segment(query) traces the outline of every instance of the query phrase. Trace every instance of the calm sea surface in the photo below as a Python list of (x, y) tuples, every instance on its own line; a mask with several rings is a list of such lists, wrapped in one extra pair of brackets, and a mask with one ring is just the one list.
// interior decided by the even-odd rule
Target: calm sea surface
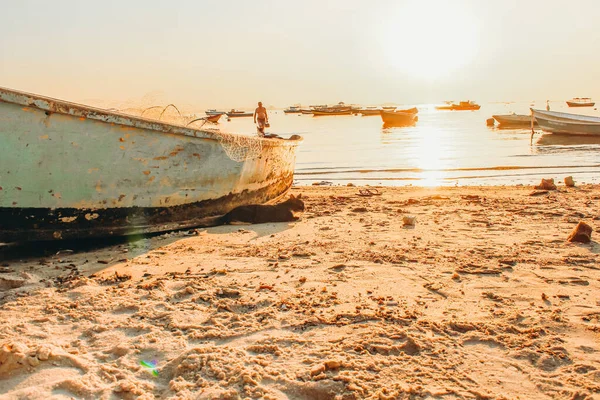
[[(298, 149), (295, 179), (299, 185), (324, 181), (336, 184), (404, 185), (428, 186), (437, 185), (500, 185), (537, 183), (543, 176), (561, 181), (570, 174), (580, 183), (600, 182), (600, 138), (573, 137), (543, 133), (538, 128), (531, 144), (531, 129), (502, 129), (486, 127), (486, 119), (493, 115), (510, 113), (529, 114), (530, 103), (484, 103), (479, 111), (437, 111), (433, 105), (419, 105), (419, 120), (414, 127), (383, 128), (381, 118), (377, 116), (329, 116), (315, 117), (311, 115), (285, 114), (280, 110), (270, 111), (271, 128), (266, 131), (282, 135), (301, 134), (305, 139)], [(220, 129), (227, 132), (252, 134), (255, 129), (251, 118), (239, 118), (220, 122)], [(569, 109), (564, 102), (551, 102), (551, 110), (600, 116), (600, 112), (592, 108)], [(545, 109), (545, 101), (535, 102), (535, 108)]]

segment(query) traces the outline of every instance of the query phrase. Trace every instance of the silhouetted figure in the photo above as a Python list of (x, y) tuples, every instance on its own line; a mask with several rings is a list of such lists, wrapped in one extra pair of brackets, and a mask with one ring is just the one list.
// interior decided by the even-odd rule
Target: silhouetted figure
[(265, 107), (263, 107), (262, 102), (258, 102), (258, 106), (255, 110), (254, 115), (254, 123), (258, 125), (257, 126), (259, 133), (260, 136), (264, 136), (264, 129), (265, 127), (268, 123), (268, 116), (267, 111)]

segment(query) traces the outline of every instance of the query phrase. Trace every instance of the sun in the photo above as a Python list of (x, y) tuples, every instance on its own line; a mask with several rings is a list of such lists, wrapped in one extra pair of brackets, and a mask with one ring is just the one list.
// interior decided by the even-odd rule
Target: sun
[(384, 49), (388, 62), (395, 68), (412, 77), (431, 80), (435, 80), (451, 74), (472, 61), (476, 55), (478, 43), (477, 22), (473, 15), (461, 3), (454, 1), (439, 1), (415, 0), (405, 2), (390, 14), (391, 22), (384, 33)]

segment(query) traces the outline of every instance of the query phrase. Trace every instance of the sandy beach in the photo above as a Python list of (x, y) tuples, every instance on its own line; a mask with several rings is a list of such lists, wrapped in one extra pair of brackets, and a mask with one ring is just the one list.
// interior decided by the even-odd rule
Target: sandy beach
[[(107, 243), (32, 245), (3, 248), (0, 281), (0, 399), (148, 399), (161, 398), (184, 399), (353, 399), (458, 398), (583, 399), (600, 397), (600, 244), (600, 186), (585, 185), (569, 188), (559, 185), (558, 190), (532, 195), (532, 186), (447, 188), (378, 188), (380, 195), (360, 197), (358, 187), (294, 187), (290, 193), (306, 196), (306, 211), (296, 223), (224, 226)], [(594, 227), (591, 244), (567, 243), (566, 238), (581, 219)], [(403, 216), (415, 216), (415, 226), (403, 226)]]

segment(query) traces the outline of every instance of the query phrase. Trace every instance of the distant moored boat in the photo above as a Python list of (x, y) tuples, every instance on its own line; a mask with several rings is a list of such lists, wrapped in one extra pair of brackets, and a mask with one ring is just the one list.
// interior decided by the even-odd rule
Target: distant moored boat
[(232, 110), (226, 113), (226, 114), (229, 118), (240, 117), (249, 117), (253, 116), (253, 113), (251, 112), (246, 112), (233, 109)]
[(389, 126), (406, 126), (413, 125), (418, 119), (417, 114), (418, 110), (415, 108), (401, 111), (391, 111), (383, 110), (380, 112), (384, 125)]
[(458, 103), (449, 103), (443, 106), (437, 106), (436, 109), (439, 110), (478, 110), (480, 109), (480, 105), (472, 101), (462, 101)]
[(291, 106), (286, 109), (284, 109), (284, 113), (288, 114), (293, 113), (302, 113), (302, 110), (300, 106)]
[(213, 115), (221, 115), (226, 114), (226, 111), (219, 111), (215, 109), (207, 109), (209, 110), (205, 110), (205, 114), (210, 116)]
[(572, 100), (566, 101), (567, 105), (570, 107), (592, 107), (596, 104), (590, 99), (592, 98), (583, 97), (585, 98), (573, 98)]

